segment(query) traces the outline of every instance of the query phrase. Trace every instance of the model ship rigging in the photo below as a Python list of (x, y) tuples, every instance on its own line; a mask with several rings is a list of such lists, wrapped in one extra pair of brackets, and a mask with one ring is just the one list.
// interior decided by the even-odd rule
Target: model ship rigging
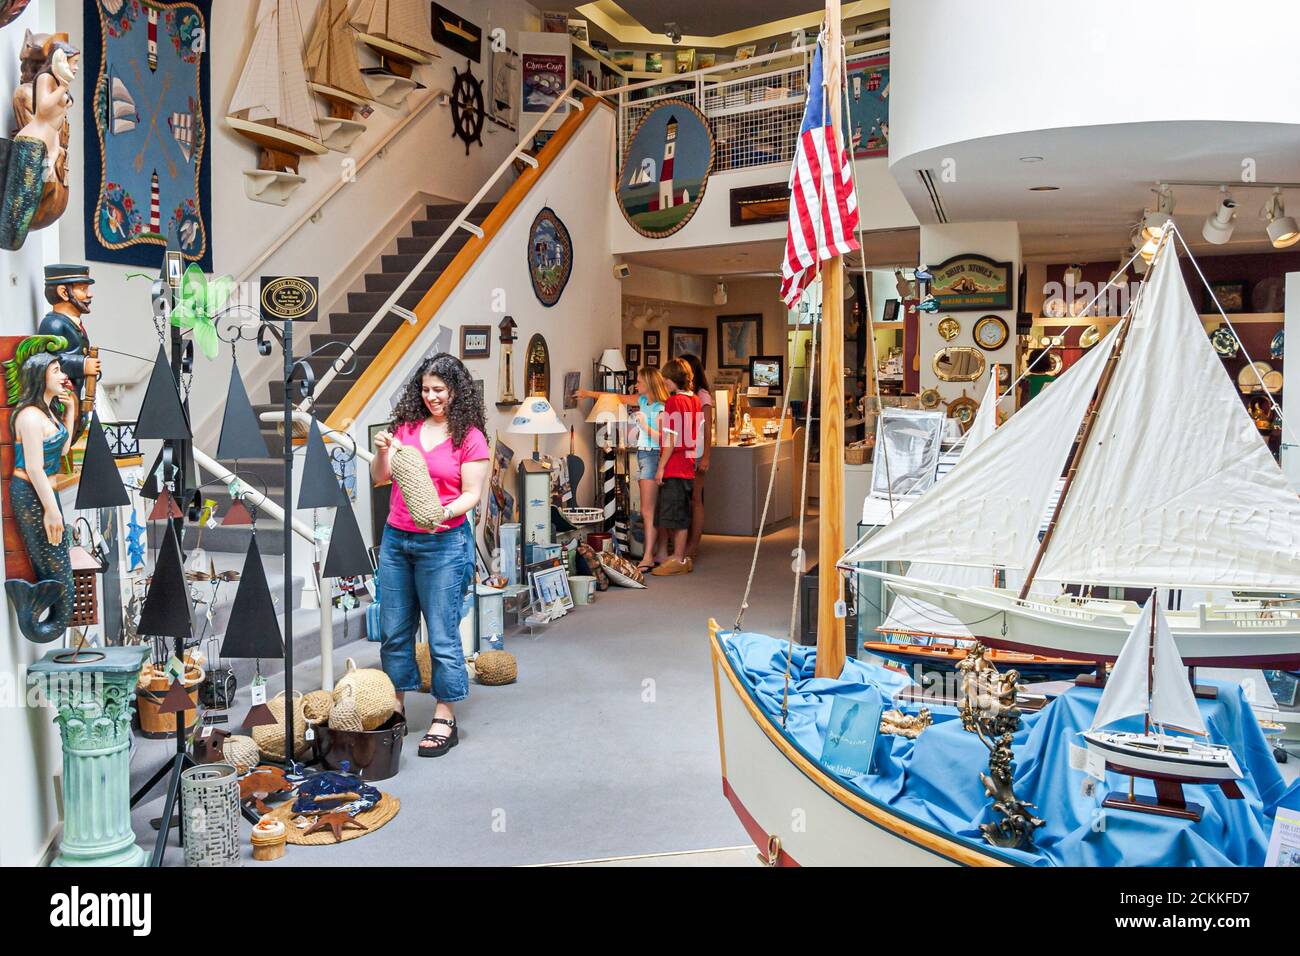
[(305, 61), (308, 77), (308, 87), (328, 102), (331, 117), (353, 120), (355, 108), (364, 105), (373, 98), (359, 67), (355, 46), (356, 34), (348, 19), (348, 0), (326, 0), (321, 7), (307, 47)]
[(352, 19), (360, 40), (380, 56), (382, 68), (386, 71), (410, 79), (415, 65), (431, 63), (436, 56), (430, 24), (430, 5), (420, 0), (360, 0)]

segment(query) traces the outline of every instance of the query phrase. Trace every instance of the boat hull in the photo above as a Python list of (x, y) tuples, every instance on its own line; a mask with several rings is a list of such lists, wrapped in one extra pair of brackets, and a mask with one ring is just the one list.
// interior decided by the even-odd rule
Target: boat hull
[(1233, 761), (1181, 760), (1168, 752), (1150, 751), (1143, 753), (1130, 746), (1125, 746), (1123, 741), (1141, 735), (1086, 732), (1084, 736), (1089, 750), (1104, 758), (1111, 768), (1126, 775), (1143, 777), (1149, 779), (1168, 779), (1187, 784), (1204, 783), (1215, 784), (1238, 779), (1243, 775)]
[[(912, 580), (898, 575), (877, 574), (885, 580), (890, 591), (934, 604), (964, 621), (975, 621), (970, 630), (988, 646), (1049, 655), (1115, 661), (1137, 618), (1140, 609), (1129, 602), (1096, 601), (1061, 604), (1030, 599), (1021, 602), (1013, 592), (990, 588), (956, 588)], [(1181, 658), (1189, 666), (1252, 668), (1294, 667), (1300, 664), (1300, 611), (1281, 609), (1258, 610), (1226, 608), (1200, 612), (1168, 612), (1167, 619)]]
[[(872, 641), (861, 644), (858, 650), (910, 669), (919, 665), (924, 671), (952, 672), (967, 657), (967, 651), (965, 647), (946, 645), (922, 645)], [(1072, 678), (1095, 669), (1095, 661), (1083, 659), (1058, 658), (1007, 650), (992, 650), (990, 660), (1001, 670), (1014, 668), (1026, 679), (1056, 680)]]
[(1008, 865), (1006, 860), (990, 852), (920, 825), (844, 786), (839, 778), (824, 771), (789, 739), (752, 698), (723, 648), (717, 632), (710, 633), (723, 791), (761, 855), (778, 866), (883, 866)]

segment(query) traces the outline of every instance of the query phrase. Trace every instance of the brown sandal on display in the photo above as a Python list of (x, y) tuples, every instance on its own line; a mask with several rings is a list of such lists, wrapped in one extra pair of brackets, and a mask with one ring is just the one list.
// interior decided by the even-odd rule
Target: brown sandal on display
[(418, 745), (417, 752), (420, 757), (434, 757), (441, 756), (458, 743), (458, 733), (456, 721), (452, 719), (436, 717), (430, 723), (435, 724), (441, 724), (450, 728), (450, 734), (444, 735), (426, 733)]

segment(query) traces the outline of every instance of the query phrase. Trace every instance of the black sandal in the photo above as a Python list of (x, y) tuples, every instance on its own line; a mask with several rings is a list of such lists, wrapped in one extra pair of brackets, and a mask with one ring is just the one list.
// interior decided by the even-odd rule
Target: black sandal
[[(458, 733), (456, 720), (436, 717), (430, 723), (444, 725), (450, 728), (450, 735), (438, 735), (431, 733), (426, 733), (417, 747), (419, 757), (434, 757), (441, 756), (458, 743)], [(427, 746), (431, 741), (433, 746)]]

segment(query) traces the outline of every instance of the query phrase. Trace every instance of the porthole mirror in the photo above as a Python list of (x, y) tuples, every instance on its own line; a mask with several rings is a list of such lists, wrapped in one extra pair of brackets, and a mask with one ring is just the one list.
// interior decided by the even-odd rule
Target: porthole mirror
[(540, 395), (550, 400), (550, 376), (549, 351), (544, 337), (539, 333), (533, 335), (528, 344), (525, 361), (526, 396)]
[(942, 382), (972, 382), (978, 380), (984, 373), (986, 366), (984, 355), (979, 349), (962, 346), (948, 346), (935, 353), (932, 363), (933, 372)]

